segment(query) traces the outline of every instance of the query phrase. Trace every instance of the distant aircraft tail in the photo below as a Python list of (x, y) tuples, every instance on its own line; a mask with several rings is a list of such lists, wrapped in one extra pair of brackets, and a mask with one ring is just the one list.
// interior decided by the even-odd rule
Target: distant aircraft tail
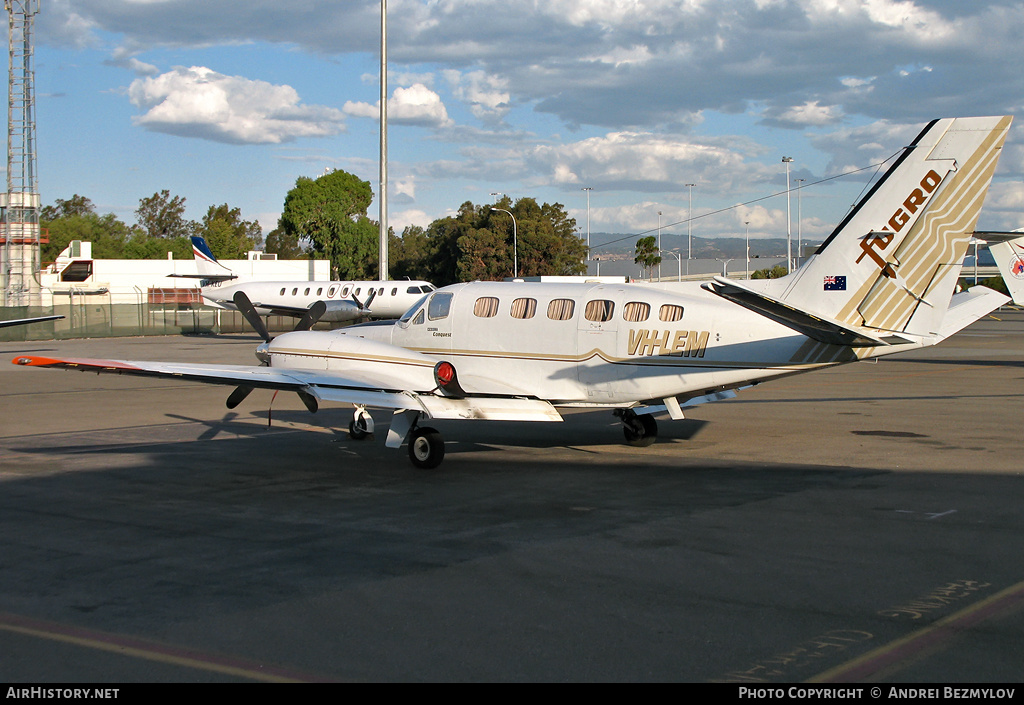
[(1016, 239), (989, 244), (989, 249), (993, 256), (1014, 303), (1018, 305), (1024, 305), (1024, 233)]
[(214, 280), (232, 279), (236, 277), (228, 268), (219, 263), (203, 237), (199, 236), (192, 236), (190, 239), (192, 243), (194, 260), (195, 260), (198, 272), (203, 278)]
[[(813, 256), (798, 270), (785, 277), (765, 282), (738, 282), (718, 277), (710, 287), (717, 293), (783, 322), (822, 342), (860, 346), (887, 345), (941, 335), (950, 329), (944, 322), (975, 225), (1013, 117), (1000, 117), (940, 119), (930, 123), (884, 176), (839, 225)], [(995, 293), (990, 311), (1006, 299)], [(976, 294), (975, 299), (986, 296), (987, 289)], [(985, 308), (977, 301), (971, 310)]]

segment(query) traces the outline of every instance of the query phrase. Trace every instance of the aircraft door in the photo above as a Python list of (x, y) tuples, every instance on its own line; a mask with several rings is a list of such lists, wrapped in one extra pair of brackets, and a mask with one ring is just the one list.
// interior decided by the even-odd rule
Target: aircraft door
[(621, 317), (622, 291), (611, 292), (602, 290), (582, 300), (583, 310), (577, 313), (577, 374), (579, 382), (585, 387), (585, 396), (594, 402), (611, 397), (614, 391), (607, 384), (625, 377), (627, 373), (626, 365), (615, 364), (618, 324)]
[(424, 339), (422, 343), (423, 349), (435, 350), (441, 352), (450, 352), (452, 348), (452, 341), (453, 307), (454, 293), (450, 291), (440, 291), (432, 294), (425, 307), (426, 319), (423, 326)]

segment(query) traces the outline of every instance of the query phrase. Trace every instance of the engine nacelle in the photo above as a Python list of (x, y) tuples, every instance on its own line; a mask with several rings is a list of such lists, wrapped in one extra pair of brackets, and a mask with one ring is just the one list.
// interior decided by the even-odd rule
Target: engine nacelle
[(319, 320), (329, 322), (344, 322), (358, 319), (362, 313), (361, 308), (351, 300), (328, 300), (324, 302), (326, 306), (326, 312)]

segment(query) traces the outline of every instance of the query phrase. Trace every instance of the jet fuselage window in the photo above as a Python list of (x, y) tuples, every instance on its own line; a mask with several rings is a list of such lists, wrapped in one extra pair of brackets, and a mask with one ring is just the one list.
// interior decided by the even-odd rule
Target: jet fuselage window
[(415, 294), (420, 293), (420, 287), (411, 286), (407, 288), (407, 293), (410, 294)]
[(452, 293), (448, 292), (441, 292), (433, 295), (429, 301), (427, 315), (430, 320), (439, 320), (445, 318), (449, 315), (452, 298)]
[(666, 322), (671, 322), (681, 320), (684, 310), (682, 306), (665, 304), (661, 306), (659, 314), (659, 320)]
[(397, 295), (398, 290), (397, 287), (395, 288), (393, 288), (391, 292), (391, 296), (393, 296)]
[(522, 319), (529, 319), (534, 317), (536, 311), (537, 303), (536, 299), (528, 298), (520, 298), (513, 301), (510, 314), (513, 318)]
[(630, 302), (625, 305), (623, 311), (623, 319), (629, 322), (644, 322), (649, 318), (650, 312), (650, 305), (643, 302)]
[(496, 297), (481, 297), (476, 300), (474, 307), (474, 315), (478, 317), (485, 317), (483, 318), (493, 317), (498, 313), (499, 301)]
[(293, 296), (297, 295), (298, 289), (299, 288), (293, 288), (292, 293)]
[(607, 300), (593, 300), (588, 302), (585, 308), (585, 317), (588, 321), (599, 322), (604, 322), (609, 321), (612, 317), (614, 309), (614, 302)]
[(318, 296), (318, 297), (322, 295), (323, 289), (323, 287), (318, 287), (316, 295)]
[(310, 288), (306, 288), (304, 291), (304, 295), (307, 296), (308, 296), (310, 292)]
[(356, 288), (353, 294), (353, 295), (358, 296), (360, 295), (361, 291), (361, 286), (360, 288)]
[(343, 297), (348, 297), (351, 289), (350, 285), (346, 285), (343, 289), (341, 295)]
[(333, 298), (337, 290), (337, 286), (331, 286), (328, 290), (328, 295), (327, 293), (328, 298)]
[(286, 288), (282, 288), (280, 291), (280, 295), (283, 296), (284, 296), (286, 292)]
[(574, 308), (575, 302), (570, 299), (554, 299), (548, 304), (547, 314), (548, 318), (554, 320), (568, 320), (572, 318), (574, 313)]

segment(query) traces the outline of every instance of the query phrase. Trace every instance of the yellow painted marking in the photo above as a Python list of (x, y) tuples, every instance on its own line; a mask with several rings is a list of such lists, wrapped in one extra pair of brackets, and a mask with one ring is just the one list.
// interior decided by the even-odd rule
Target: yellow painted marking
[(4, 631), (118, 654), (123, 656), (264, 682), (304, 682), (325, 680), (321, 677), (290, 673), (281, 668), (269, 667), (242, 659), (202, 654), (198, 652), (146, 641), (133, 637), (108, 634), (71, 626), (33, 620), (15, 615), (0, 613), (0, 631)]

